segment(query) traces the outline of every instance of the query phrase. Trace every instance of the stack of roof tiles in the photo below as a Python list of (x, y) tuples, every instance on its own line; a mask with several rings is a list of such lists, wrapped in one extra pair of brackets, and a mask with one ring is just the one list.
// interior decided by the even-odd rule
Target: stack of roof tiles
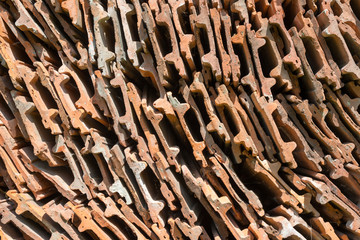
[(360, 239), (360, 0), (103, 0), (1, 0), (0, 8), (0, 239), (153, 239), (249, 239), (310, 239), (317, 240)]

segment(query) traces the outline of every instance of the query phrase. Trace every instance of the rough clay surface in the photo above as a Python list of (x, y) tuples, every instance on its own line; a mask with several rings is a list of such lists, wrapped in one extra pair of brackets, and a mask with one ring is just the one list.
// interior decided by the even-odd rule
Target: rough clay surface
[(0, 239), (68, 240), (149, 239), (155, 240), (179, 239), (246, 239), (347, 240), (360, 238), (360, 0), (58, 0), (0, 0)]

